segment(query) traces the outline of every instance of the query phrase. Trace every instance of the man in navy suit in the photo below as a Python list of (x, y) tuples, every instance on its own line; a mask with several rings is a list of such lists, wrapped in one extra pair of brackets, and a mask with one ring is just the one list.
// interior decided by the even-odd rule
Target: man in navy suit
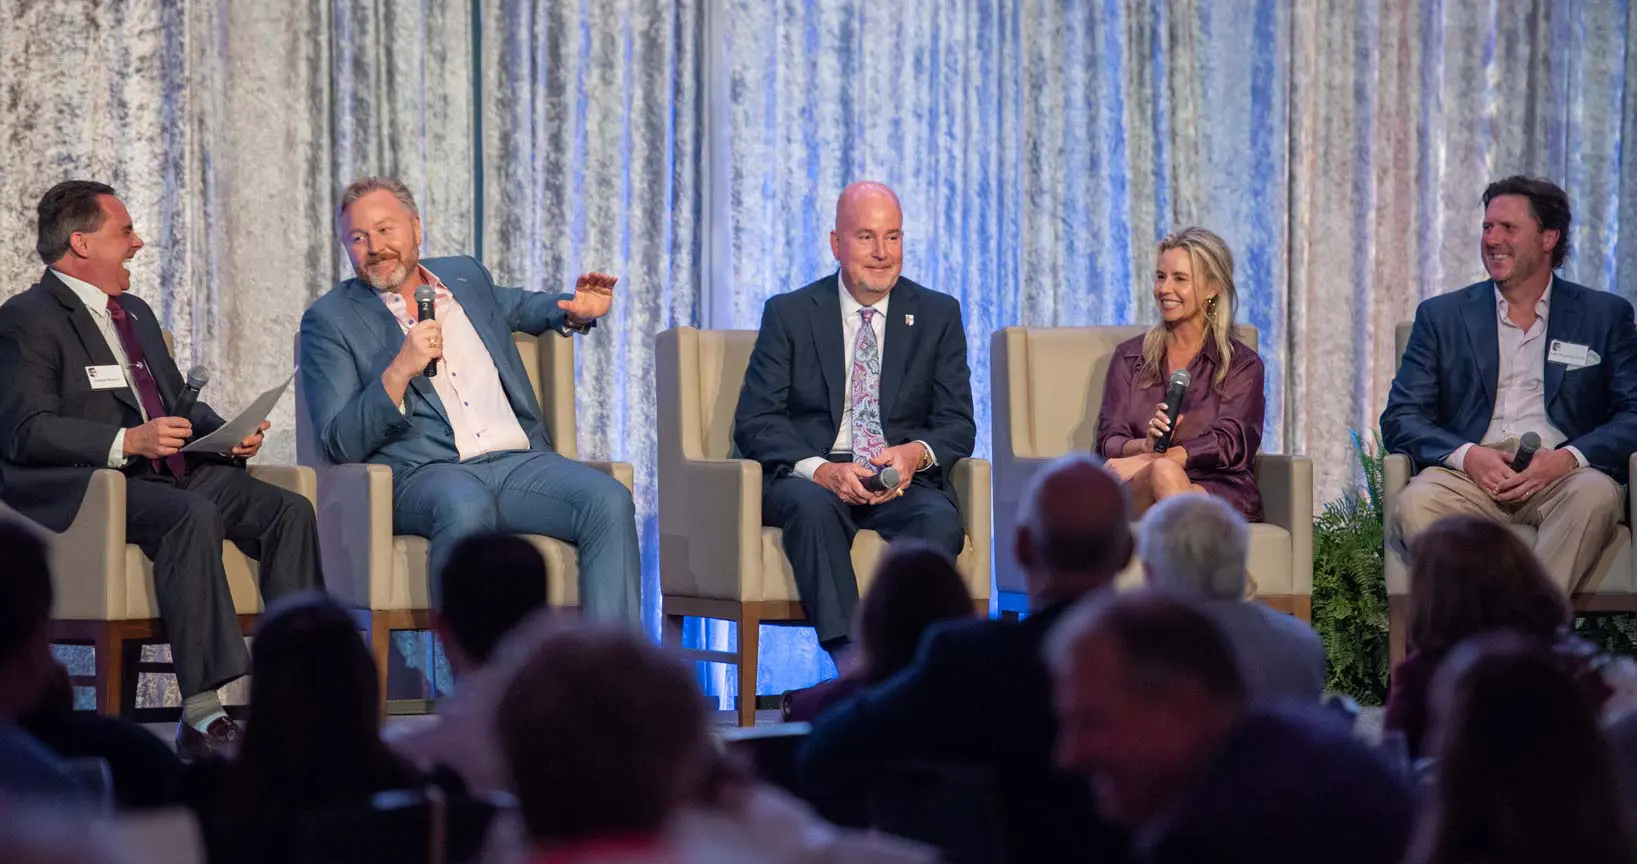
[[(429, 573), (439, 574), (452, 548), (467, 535), (496, 532), (546, 535), (576, 544), (579, 552), (581, 608), (591, 618), (640, 621), (640, 567), (632, 497), (613, 477), (553, 452), (512, 333), (583, 332), (610, 309), (614, 277), (595, 273), (580, 276), (573, 295), (556, 295), (495, 286), (484, 266), (467, 257), (419, 260), (422, 229), (414, 199), (401, 180), (377, 177), (356, 181), (342, 194), (337, 227), (357, 273), (320, 298), (303, 316), (300, 335), (301, 375), (308, 411), (327, 456), (336, 463), (376, 462), (393, 471), (395, 531), (429, 539)], [(419, 321), (414, 293), (424, 285), (435, 289), (434, 315)]]
[[(1420, 471), (1401, 497), (1390, 532), (1402, 544), (1444, 516), (1465, 512), (1538, 529), (1535, 552), (1558, 584), (1571, 591), (1591, 572), (1620, 518), (1629, 456), (1637, 447), (1637, 337), (1632, 306), (1623, 298), (1554, 277), (1569, 252), (1571, 211), (1565, 191), (1544, 180), (1514, 175), (1486, 188), (1481, 254), (1491, 279), (1421, 303), (1381, 423), (1386, 449), (1408, 455)], [(1512, 470), (1513, 459), (1526, 432), (1540, 435), (1541, 447), (1523, 471)]]
[[(859, 591), (848, 552), (858, 529), (875, 530), (889, 541), (901, 537), (922, 540), (955, 558), (966, 540), (948, 475), (956, 462), (971, 455), (975, 433), (964, 330), (958, 301), (902, 278), (902, 214), (896, 195), (882, 183), (860, 182), (846, 188), (838, 200), (831, 244), (840, 272), (768, 301), (735, 414), (734, 440), (740, 454), (763, 464), (763, 524), (780, 528), (802, 602), (824, 648), (834, 655), (845, 646)], [(891, 466), (901, 478), (896, 486), (873, 492), (863, 482)]]

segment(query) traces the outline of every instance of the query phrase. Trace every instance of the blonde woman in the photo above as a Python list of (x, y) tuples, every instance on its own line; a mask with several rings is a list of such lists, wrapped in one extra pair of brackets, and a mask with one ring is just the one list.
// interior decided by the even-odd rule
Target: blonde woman
[[(1140, 515), (1160, 499), (1187, 492), (1203, 492), (1223, 498), (1250, 521), (1262, 520), (1262, 505), (1252, 466), (1262, 438), (1264, 365), (1254, 350), (1231, 335), (1237, 304), (1232, 253), (1218, 234), (1193, 226), (1165, 238), (1159, 245), (1154, 281), (1154, 297), (1161, 320), (1147, 333), (1118, 345), (1110, 362), (1099, 417), (1095, 449), (1130, 487), (1134, 514)], [(1185, 368), (1191, 377), (1167, 450), (1156, 453), (1156, 443), (1170, 427), (1164, 405), (1170, 375)]]

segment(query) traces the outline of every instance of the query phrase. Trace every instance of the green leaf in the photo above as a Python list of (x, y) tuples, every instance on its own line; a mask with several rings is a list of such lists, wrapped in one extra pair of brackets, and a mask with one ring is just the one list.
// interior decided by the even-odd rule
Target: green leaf
[(1357, 431), (1350, 433), (1364, 484), (1346, 491), (1339, 499), (1326, 503), (1314, 524), (1314, 566), (1311, 622), (1324, 643), (1329, 663), (1327, 689), (1349, 695), (1363, 705), (1379, 705), (1386, 699), (1388, 664), (1387, 612), (1383, 552), (1383, 455), (1379, 432), (1372, 433), (1368, 447)]

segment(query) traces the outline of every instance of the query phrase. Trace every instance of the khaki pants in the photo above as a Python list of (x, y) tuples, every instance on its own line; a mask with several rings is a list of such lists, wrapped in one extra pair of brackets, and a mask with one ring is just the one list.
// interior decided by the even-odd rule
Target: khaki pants
[(1444, 517), (1461, 514), (1481, 515), (1506, 524), (1531, 526), (1537, 533), (1534, 550), (1552, 579), (1568, 593), (1576, 589), (1591, 573), (1619, 522), (1623, 510), (1621, 489), (1609, 476), (1593, 468), (1579, 468), (1542, 489), (1523, 502), (1509, 505), (1496, 502), (1464, 473), (1435, 466), (1418, 473), (1400, 495), (1392, 523), (1386, 527), (1405, 546), (1416, 535)]

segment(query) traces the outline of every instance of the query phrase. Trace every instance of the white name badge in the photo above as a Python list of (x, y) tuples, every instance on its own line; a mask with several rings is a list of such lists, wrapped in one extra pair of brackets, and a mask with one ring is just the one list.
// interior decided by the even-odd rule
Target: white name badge
[(1566, 342), (1561, 340), (1552, 340), (1549, 346), (1548, 362), (1558, 363), (1576, 367), (1585, 366), (1589, 364), (1589, 347), (1585, 345)]
[(118, 364), (113, 365), (91, 366), (85, 367), (91, 388), (96, 391), (123, 388), (128, 385), (122, 369)]

